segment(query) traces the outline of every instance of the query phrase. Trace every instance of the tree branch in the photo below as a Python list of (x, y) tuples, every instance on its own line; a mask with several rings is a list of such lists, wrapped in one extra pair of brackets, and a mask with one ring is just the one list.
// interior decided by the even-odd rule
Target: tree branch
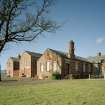
[[(51, 32), (57, 29), (57, 26), (54, 21), (50, 20), (46, 18), (47, 11), (48, 11), (50, 6), (51, 6), (53, 0), (40, 0), (42, 1), (39, 7), (37, 7), (37, 9), (33, 10), (36, 12), (33, 15), (29, 13), (27, 14), (29, 15), (25, 15), (24, 12), (27, 11), (25, 7), (29, 6), (25, 3), (27, 3), (27, 0), (1, 0), (0, 3), (0, 53), (4, 47), (6, 43), (10, 42), (25, 41), (31, 41), (35, 39), (44, 32)], [(17, 20), (20, 19), (20, 21)], [(31, 34), (31, 35), (29, 34), (30, 32)]]

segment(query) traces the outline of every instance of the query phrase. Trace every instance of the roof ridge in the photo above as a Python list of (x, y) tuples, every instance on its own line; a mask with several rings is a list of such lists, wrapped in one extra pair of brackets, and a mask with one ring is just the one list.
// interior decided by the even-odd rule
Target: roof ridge
[(43, 54), (40, 53), (28, 51), (23, 52), (25, 53), (25, 52), (32, 56), (39, 57)]
[(61, 52), (62, 53), (67, 54), (67, 53), (59, 50), (48, 48), (49, 49), (55, 51)]
[(40, 54), (42, 53), (40, 53), (31, 51), (25, 50), (25, 52), (33, 53)]
[(50, 50), (58, 54), (59, 55), (60, 55), (67, 58), (67, 54), (68, 53), (57, 50), (49, 48), (46, 49), (49, 50)]
[(84, 60), (82, 61), (90, 62), (90, 63), (92, 62), (87, 59), (87, 58), (79, 56), (74, 56), (78, 58), (75, 59)]
[(10, 59), (17, 61), (20, 59), (17, 57), (10, 57)]

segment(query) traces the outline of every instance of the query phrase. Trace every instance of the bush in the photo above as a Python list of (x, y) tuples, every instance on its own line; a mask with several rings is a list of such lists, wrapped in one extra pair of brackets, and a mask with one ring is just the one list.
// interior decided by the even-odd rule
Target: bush
[(57, 72), (56, 72), (52, 74), (52, 79), (55, 80), (60, 80), (61, 78), (61, 74)]

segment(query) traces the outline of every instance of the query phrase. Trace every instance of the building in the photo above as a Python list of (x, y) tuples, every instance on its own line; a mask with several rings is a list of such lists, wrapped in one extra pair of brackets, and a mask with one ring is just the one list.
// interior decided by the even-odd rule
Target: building
[(41, 54), (28, 51), (26, 51), (23, 53), (22, 54), (20, 58), (20, 66), (19, 73), (19, 77), (35, 77), (37, 73), (37, 61), (39, 58), (40, 56), (41, 58)]
[(93, 63), (94, 68), (93, 69), (93, 75), (96, 76), (102, 76), (103, 75), (102, 72), (102, 65), (104, 65), (104, 62), (103, 62), (105, 59), (105, 55), (102, 55), (100, 51), (97, 55), (92, 57), (93, 56), (89, 57), (88, 56), (88, 60)]
[(42, 79), (49, 78), (52, 74), (57, 72), (58, 73), (61, 75), (61, 78), (88, 78), (89, 74), (91, 74), (92, 73), (93, 65), (90, 61), (87, 61), (89, 60), (75, 55), (74, 41), (70, 41), (69, 45), (69, 49), (67, 53), (66, 53), (59, 51), (51, 49), (47, 49), (42, 56), (38, 59), (37, 64), (37, 75), (39, 79)]
[(103, 61), (102, 64), (102, 69), (101, 67), (102, 71), (102, 75), (104, 78), (105, 80), (105, 61)]
[(7, 62), (7, 68), (6, 66), (7, 70), (6, 73), (7, 71), (7, 76), (12, 77), (18, 77), (19, 75), (19, 58), (11, 57), (10, 57)]

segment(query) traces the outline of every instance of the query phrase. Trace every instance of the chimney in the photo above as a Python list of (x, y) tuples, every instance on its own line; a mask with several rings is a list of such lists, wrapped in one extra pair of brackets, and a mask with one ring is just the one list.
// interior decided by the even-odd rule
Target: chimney
[(21, 57), (20, 53), (19, 55), (18, 53), (18, 59), (22, 58)]
[(100, 51), (97, 55), (99, 58), (101, 56), (101, 52)]
[(73, 40), (72, 39), (69, 43), (69, 49), (68, 54), (68, 58), (73, 59), (75, 58), (75, 53), (74, 55), (75, 47), (74, 49), (75, 44)]

